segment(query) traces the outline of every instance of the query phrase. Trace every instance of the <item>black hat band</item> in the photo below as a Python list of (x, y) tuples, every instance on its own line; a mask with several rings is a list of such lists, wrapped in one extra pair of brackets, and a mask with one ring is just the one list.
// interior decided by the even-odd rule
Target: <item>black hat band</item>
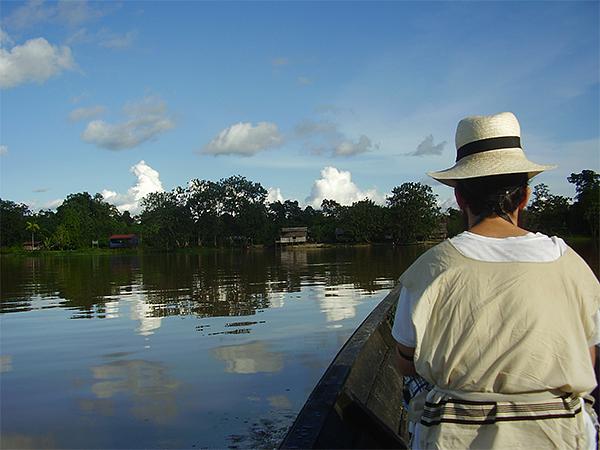
[(460, 147), (457, 151), (457, 155), (456, 162), (465, 157), (474, 154), (492, 150), (511, 148), (521, 148), (520, 136), (506, 136), (504, 137), (498, 137), (479, 140), (468, 143)]

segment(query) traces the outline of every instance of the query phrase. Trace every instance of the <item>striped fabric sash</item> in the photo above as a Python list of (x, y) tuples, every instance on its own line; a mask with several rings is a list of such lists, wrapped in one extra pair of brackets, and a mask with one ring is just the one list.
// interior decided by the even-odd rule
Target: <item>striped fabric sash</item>
[(482, 425), (505, 421), (541, 420), (563, 418), (573, 418), (582, 411), (580, 397), (568, 395), (536, 402), (485, 401), (476, 401), (450, 398), (434, 402), (426, 401), (420, 423), (427, 427), (445, 423)]

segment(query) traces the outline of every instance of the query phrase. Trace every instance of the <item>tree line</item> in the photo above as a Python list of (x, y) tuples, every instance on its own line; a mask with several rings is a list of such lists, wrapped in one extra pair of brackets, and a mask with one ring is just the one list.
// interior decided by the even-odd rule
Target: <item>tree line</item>
[[(41, 248), (62, 250), (88, 248), (94, 240), (102, 247), (107, 246), (109, 235), (132, 233), (140, 235), (143, 246), (167, 250), (190, 247), (245, 246), (255, 244), (273, 245), (284, 227), (308, 227), (309, 241), (328, 243), (340, 242), (351, 243), (393, 242), (398, 244), (411, 243), (447, 235), (452, 236), (464, 230), (462, 212), (452, 209), (441, 211), (431, 187), (425, 184), (409, 182), (393, 188), (384, 205), (378, 205), (368, 198), (346, 206), (326, 198), (318, 209), (308, 206), (302, 208), (297, 201), (267, 202), (267, 191), (261, 184), (237, 175), (217, 181), (193, 179), (184, 187), (178, 187), (168, 192), (153, 192), (142, 199), (140, 214), (133, 216), (127, 211), (121, 212), (97, 193), (93, 196), (86, 192), (70, 194), (57, 209), (34, 212), (26, 205), (0, 199), (0, 247), (21, 247), (23, 243), (32, 241)], [(534, 185), (531, 202), (522, 216), (525, 228), (553, 235), (583, 235), (598, 239), (600, 215), (600, 175), (591, 169), (568, 176), (568, 181), (575, 185), (576, 194), (573, 199), (553, 194), (545, 184)]]

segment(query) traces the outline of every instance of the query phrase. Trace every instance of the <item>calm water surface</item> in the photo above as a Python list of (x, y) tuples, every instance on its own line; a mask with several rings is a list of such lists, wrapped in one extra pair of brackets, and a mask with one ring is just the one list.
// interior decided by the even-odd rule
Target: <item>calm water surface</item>
[(358, 248), (307, 249), (191, 254), (164, 254), (49, 257), (5, 257), (1, 258), (0, 349), (1, 444), (3, 448), (140, 448), (263, 447), (276, 446), (327, 366), (351, 333), (393, 286), (395, 279), (425, 248), (362, 247)]
[[(387, 293), (399, 275), (425, 248), (364, 247), (186, 254), (81, 256), (59, 257), (5, 257), (1, 258), (0, 346), (0, 439), (2, 448), (128, 448), (275, 447), (333, 357), (360, 322)], [(598, 273), (598, 254), (589, 246), (576, 248)]]

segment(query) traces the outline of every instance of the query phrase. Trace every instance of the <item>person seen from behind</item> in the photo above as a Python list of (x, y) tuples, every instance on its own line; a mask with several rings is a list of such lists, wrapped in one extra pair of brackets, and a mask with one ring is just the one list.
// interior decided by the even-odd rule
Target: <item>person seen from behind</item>
[(468, 221), (468, 230), (428, 250), (399, 279), (401, 287), (392, 333), (396, 341), (399, 364), (405, 380), (405, 391), (410, 398), (409, 414), (412, 430), (411, 448), (422, 449), (551, 449), (593, 449), (597, 447), (598, 421), (592, 407), (591, 393), (597, 383), (594, 372), (595, 345), (600, 343), (600, 284), (590, 268), (562, 239), (528, 231), (519, 226), (518, 218), (529, 198), (528, 179), (555, 166), (535, 164), (527, 159), (521, 146), (519, 123), (513, 113), (505, 112), (493, 115), (467, 117), (458, 124), (456, 135), (457, 159), (453, 168), (428, 174), (435, 179), (454, 188), (457, 202)]

